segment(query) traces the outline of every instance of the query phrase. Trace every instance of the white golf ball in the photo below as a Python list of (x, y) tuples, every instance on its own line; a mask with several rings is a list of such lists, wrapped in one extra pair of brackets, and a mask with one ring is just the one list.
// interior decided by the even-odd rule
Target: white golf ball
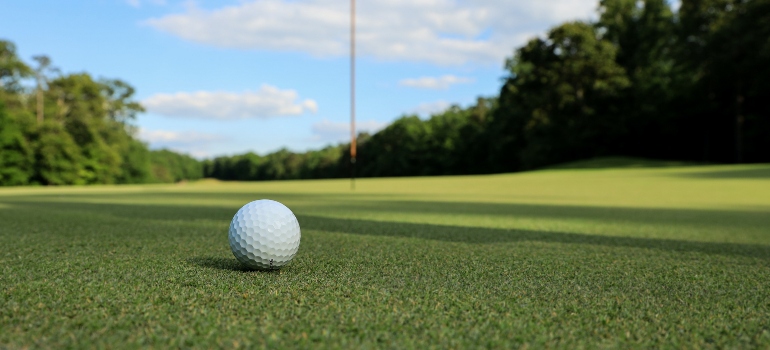
[(278, 202), (264, 199), (251, 202), (240, 208), (231, 221), (229, 232), (229, 243), (234, 256), (242, 263), (249, 267), (257, 269), (276, 269), (289, 263), (297, 253), (300, 242), (300, 229), (298, 221), (290, 209)]

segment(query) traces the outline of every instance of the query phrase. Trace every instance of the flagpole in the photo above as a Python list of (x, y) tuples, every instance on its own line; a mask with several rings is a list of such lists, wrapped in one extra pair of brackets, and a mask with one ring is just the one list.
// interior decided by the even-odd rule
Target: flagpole
[(355, 0), (351, 0), (351, 34), (350, 50), (351, 54), (350, 58), (351, 88), (350, 92), (351, 94), (351, 143), (350, 147), (351, 185), (351, 189), (355, 190), (355, 178), (356, 156), (357, 150), (356, 139), (355, 116), (355, 25), (356, 27), (355, 15), (356, 11), (355, 6)]

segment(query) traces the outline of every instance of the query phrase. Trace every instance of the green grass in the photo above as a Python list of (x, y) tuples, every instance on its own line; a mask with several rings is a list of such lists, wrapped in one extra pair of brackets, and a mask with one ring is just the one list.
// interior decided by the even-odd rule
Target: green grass
[[(360, 180), (354, 193), (345, 180), (247, 183), (202, 182), (179, 185), (4, 189), (0, 194), (0, 348), (139, 347), (406, 348), (770, 348), (770, 165), (746, 166), (696, 166), (665, 168), (553, 170), (490, 176), (381, 179)], [(225, 234), (231, 217), (241, 205), (258, 198), (277, 199), (293, 209), (303, 229), (300, 251), (290, 266), (278, 272), (245, 271), (230, 253)]]
[(547, 169), (580, 169), (633, 168), (651, 168), (672, 167), (681, 166), (698, 165), (697, 163), (678, 161), (655, 160), (651, 159), (628, 157), (600, 157), (591, 159), (569, 162), (547, 167)]

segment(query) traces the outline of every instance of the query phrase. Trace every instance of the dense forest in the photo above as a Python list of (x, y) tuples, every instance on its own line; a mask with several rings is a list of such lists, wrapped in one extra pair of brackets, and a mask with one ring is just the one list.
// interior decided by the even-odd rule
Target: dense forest
[[(145, 144), (134, 138), (135, 128), (130, 122), (143, 110), (142, 106), (132, 99), (134, 88), (120, 80), (106, 79), (96, 80), (86, 73), (62, 75), (47, 56), (35, 56), (36, 67), (32, 68), (18, 57), (15, 45), (8, 41), (0, 41), (0, 185), (26, 185), (30, 184), (49, 185), (134, 183), (171, 182), (187, 179), (196, 179), (202, 177), (202, 164), (191, 157), (167, 151), (150, 151)], [(34, 80), (34, 87), (30, 88), (23, 83)]]
[[(363, 177), (492, 173), (527, 170), (563, 162), (603, 156), (624, 156), (717, 163), (770, 162), (770, 0), (683, 0), (676, 12), (666, 0), (601, 0), (595, 22), (566, 22), (516, 49), (504, 63), (508, 72), (498, 96), (479, 98), (473, 106), (452, 107), (425, 120), (413, 115), (402, 116), (377, 134), (359, 134), (356, 173)], [(51, 78), (50, 62), (44, 57), (36, 57), (37, 67), (32, 69), (17, 58), (11, 42), (2, 42), (0, 53), (0, 185), (163, 182), (209, 177), (227, 180), (261, 180), (347, 177), (351, 170), (347, 143), (302, 153), (281, 150), (267, 155), (247, 154), (199, 161), (168, 151), (148, 151), (146, 146), (134, 138), (130, 120), (143, 108), (131, 98), (134, 89), (120, 80), (94, 80), (85, 73)], [(32, 76), (37, 82), (35, 89), (24, 89), (19, 82)]]
[[(770, 162), (770, 0), (684, 0), (677, 12), (664, 0), (604, 0), (599, 2), (597, 22), (569, 22), (553, 28), (543, 37), (533, 39), (515, 51), (505, 63), (508, 73), (498, 97), (480, 98), (475, 105), (464, 108), (455, 106), (426, 120), (405, 115), (374, 135), (361, 134), (358, 141), (357, 174), (364, 177), (493, 173), (526, 170), (574, 160), (606, 156), (624, 156), (717, 163)], [(344, 177), (350, 174), (348, 144), (300, 154), (284, 150), (261, 157), (254, 153), (204, 161), (205, 176), (223, 179), (251, 180)]]

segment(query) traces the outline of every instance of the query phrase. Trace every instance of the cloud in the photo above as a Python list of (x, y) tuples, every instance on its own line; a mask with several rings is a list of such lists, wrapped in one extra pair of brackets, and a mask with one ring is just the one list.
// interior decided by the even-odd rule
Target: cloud
[(439, 77), (423, 77), (412, 79), (405, 79), (400, 81), (399, 84), (403, 86), (426, 89), (448, 89), (452, 85), (472, 82), (473, 79), (454, 76), (452, 74)]
[(145, 108), (151, 112), (171, 117), (179, 117), (224, 120), (249, 119), (264, 119), (274, 117), (300, 115), (310, 112), (317, 113), (318, 105), (312, 98), (298, 101), (298, 94), (293, 90), (281, 90), (273, 86), (263, 85), (259, 91), (238, 93), (226, 92), (209, 92), (205, 91), (193, 92), (180, 92), (172, 94), (156, 94), (142, 101)]
[[(357, 50), (359, 54), (383, 60), (425, 62), (447, 65), (475, 62), (499, 64), (517, 46), (522, 44), (535, 33), (539, 33), (553, 25), (566, 20), (590, 18), (596, 7), (596, 0), (557, 0), (541, 1), (519, 0), (371, 0), (357, 4)], [(190, 6), (182, 12), (146, 20), (143, 24), (186, 40), (212, 46), (229, 48), (301, 52), (321, 57), (346, 55), (349, 51), (349, 2), (335, 0), (255, 0), (210, 10)]]
[[(333, 122), (326, 119), (316, 123), (311, 126), (312, 136), (312, 141), (319, 141), (336, 142), (349, 141), (350, 135), (350, 124), (346, 122)], [(386, 127), (389, 124), (387, 123), (371, 120), (367, 121), (357, 121), (356, 126), (357, 133), (364, 132), (374, 133)]]
[(178, 131), (156, 130), (151, 130), (140, 128), (138, 135), (139, 139), (149, 143), (151, 148), (156, 149), (166, 148), (181, 152), (190, 154), (198, 158), (203, 158), (210, 155), (207, 150), (210, 144), (224, 141), (225, 137), (219, 134), (203, 133), (195, 131)]
[(167, 1), (163, 0), (148, 0), (144, 1), (140, 0), (125, 0), (126, 3), (131, 6), (137, 8), (141, 7), (142, 3), (149, 3), (155, 5), (165, 5)]
[(154, 130), (140, 129), (139, 134), (139, 138), (148, 142), (158, 144), (156, 143), (173, 144), (187, 144), (205, 142), (217, 141), (223, 139), (220, 135), (204, 133), (201, 133), (193, 131), (180, 132), (160, 130)]
[(434, 102), (422, 103), (411, 110), (410, 112), (419, 115), (423, 117), (428, 117), (432, 115), (440, 113), (444, 111), (449, 108), (452, 104), (446, 101), (436, 101)]

